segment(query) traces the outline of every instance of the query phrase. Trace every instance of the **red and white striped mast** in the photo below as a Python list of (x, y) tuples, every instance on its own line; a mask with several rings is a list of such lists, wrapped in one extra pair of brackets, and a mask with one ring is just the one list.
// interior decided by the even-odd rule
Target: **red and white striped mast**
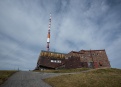
[(50, 49), (49, 47), (50, 41), (50, 34), (51, 22), (51, 14), (50, 12), (49, 24), (48, 30), (47, 41), (47, 51), (51, 50)]

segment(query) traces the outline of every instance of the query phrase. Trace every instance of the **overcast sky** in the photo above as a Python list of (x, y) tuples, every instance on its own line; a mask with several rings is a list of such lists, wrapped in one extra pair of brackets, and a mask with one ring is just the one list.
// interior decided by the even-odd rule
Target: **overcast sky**
[(41, 50), (46, 50), (46, 44), (48, 28), (49, 21), (49, 17), (50, 11), (52, 14), (51, 39), (50, 40), (50, 50), (65, 53), (67, 53), (73, 50), (73, 51), (88, 50), (92, 49), (95, 50), (105, 49), (112, 67), (115, 68), (121, 68), (121, 0), (0, 0), (0, 69), (14, 69), (27, 70), (31, 70), (35, 68)]

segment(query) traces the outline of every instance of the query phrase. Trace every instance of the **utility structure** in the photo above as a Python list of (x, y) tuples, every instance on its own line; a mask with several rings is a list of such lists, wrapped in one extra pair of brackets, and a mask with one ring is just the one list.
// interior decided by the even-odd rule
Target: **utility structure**
[(88, 50), (72, 51), (68, 53), (63, 53), (57, 52), (53, 51), (55, 52), (50, 51), (50, 46), (49, 48), (50, 41), (50, 37), (51, 21), (51, 14), (50, 12), (49, 25), (48, 29), (47, 42), (47, 51), (42, 50), (40, 54), (38, 59), (36, 68), (35, 68), (36, 70), (51, 69), (57, 69), (64, 68), (68, 69), (75, 68), (81, 68), (85, 67), (88, 68), (98, 68), (107, 67), (111, 67), (110, 63), (108, 59), (108, 57), (106, 53), (105, 49), (99, 50), (90, 50), (92, 49)]
[(50, 46), (50, 35), (51, 23), (51, 14), (50, 12), (49, 24), (48, 29), (47, 42), (47, 51), (51, 50), (50, 49), (49, 44)]

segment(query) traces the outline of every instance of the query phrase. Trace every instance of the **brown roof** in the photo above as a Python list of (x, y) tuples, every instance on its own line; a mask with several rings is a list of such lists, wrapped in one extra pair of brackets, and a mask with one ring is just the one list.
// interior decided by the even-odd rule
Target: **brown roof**
[(105, 51), (105, 49), (101, 49), (103, 50), (81, 50), (78, 52), (85, 52), (92, 51), (90, 52), (95, 51)]
[(72, 51), (69, 53), (73, 53), (82, 54), (82, 53), (76, 51)]

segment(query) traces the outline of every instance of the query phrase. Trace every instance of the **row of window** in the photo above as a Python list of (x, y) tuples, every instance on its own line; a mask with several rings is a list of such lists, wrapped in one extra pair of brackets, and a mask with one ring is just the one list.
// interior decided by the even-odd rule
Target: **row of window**
[[(76, 56), (75, 57), (87, 58), (85, 57), (89, 56), (87, 57), (94, 56), (98, 56), (100, 54), (96, 53), (91, 53), (93, 54), (87, 54), (83, 55), (81, 54), (77, 55), (79, 54), (75, 54), (73, 55), (68, 57)], [(67, 58), (66, 57), (66, 59), (67, 59)]]
[(100, 55), (97, 53), (93, 54), (91, 55)]
[(61, 63), (61, 60), (51, 60), (51, 62), (56, 63)]
[(60, 54), (48, 52), (41, 52), (41, 56), (46, 56), (50, 57), (51, 55), (51, 57), (64, 58), (66, 56), (64, 54)]

